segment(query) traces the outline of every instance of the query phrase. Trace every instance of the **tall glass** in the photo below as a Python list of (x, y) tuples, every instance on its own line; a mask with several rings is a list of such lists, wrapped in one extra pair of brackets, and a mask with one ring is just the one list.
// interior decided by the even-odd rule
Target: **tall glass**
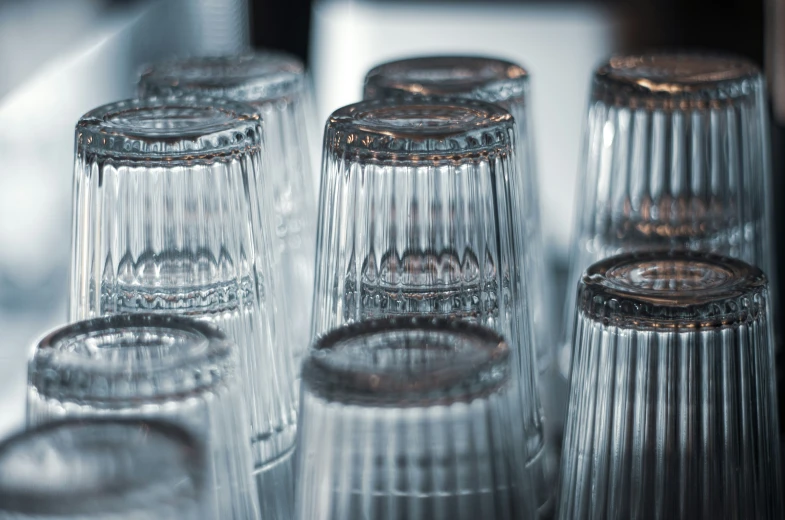
[(84, 115), (77, 126), (70, 306), (71, 320), (124, 313), (148, 312), (185, 315), (211, 322), (223, 329), (239, 347), (243, 387), (249, 407), (253, 459), (259, 479), (281, 472), (277, 487), (266, 481), (259, 493), (271, 495), (262, 502), (269, 505), (291, 490), (291, 457), (296, 427), (294, 370), (284, 313), (276, 311), (278, 281), (273, 260), (271, 194), (268, 177), (261, 168), (264, 144), (258, 111), (244, 104), (212, 98), (179, 96), (124, 101), (100, 107)]
[(29, 364), (27, 414), (28, 425), (33, 426), (65, 418), (134, 416), (167, 420), (185, 427), (208, 451), (210, 471), (206, 491), (212, 496), (213, 508), (207, 516), (218, 519), (246, 519), (260, 515), (252, 474), (253, 467), (245, 399), (240, 384), (237, 349), (220, 330), (208, 324), (180, 317), (149, 314), (124, 314), (77, 322), (54, 331), (38, 342)]
[(83, 420), (54, 422), (13, 436), (0, 444), (0, 518), (7, 520), (158, 520), (162, 519), (207, 520), (204, 499), (204, 481), (207, 474), (203, 446), (185, 430), (164, 422), (135, 419)]
[(526, 435), (522, 416), (510, 412), (510, 351), (501, 336), (485, 328), (461, 322), (437, 320), (422, 317), (368, 321), (339, 328), (320, 338), (303, 366), (301, 398), (301, 426), (298, 444), (297, 520), (340, 520), (352, 518), (435, 520), (536, 518), (536, 506), (519, 437)]
[(518, 134), (516, 153), (520, 164), (517, 173), (520, 177), (517, 187), (522, 191), (523, 208), (518, 208), (525, 225), (526, 240), (527, 286), (531, 292), (531, 312), (535, 335), (536, 359), (541, 373), (549, 371), (555, 350), (555, 341), (552, 319), (556, 312), (552, 296), (554, 287), (553, 274), (547, 267), (541, 233), (538, 184), (534, 148), (534, 133), (530, 119), (530, 102), (529, 74), (524, 68), (514, 63), (496, 58), (461, 56), (432, 56), (404, 59), (381, 64), (367, 73), (364, 86), (364, 100), (421, 96), (457, 97), (487, 101), (501, 106), (513, 116)]
[(188, 59), (154, 64), (144, 71), (138, 84), (141, 95), (206, 95), (247, 103), (253, 106), (264, 120), (265, 148), (263, 158), (266, 166), (263, 172), (268, 187), (273, 193), (274, 232), (272, 238), (275, 249), (276, 271), (280, 280), (278, 293), (272, 295), (276, 304), (285, 315), (295, 355), (300, 359), (310, 344), (309, 332), (313, 286), (316, 209), (316, 195), (313, 185), (308, 131), (312, 116), (309, 83), (301, 61), (293, 56), (273, 50), (244, 55)]
[(336, 110), (329, 119), (325, 133), (313, 325), (314, 336), (343, 324), (384, 317), (407, 316), (439, 316), (484, 324), (504, 334), (513, 348), (513, 379), (519, 393), (516, 405), (524, 418), (528, 456), (542, 465), (544, 482), (548, 480), (543, 447), (541, 413), (527, 286), (527, 237), (520, 213), (523, 204), (515, 152), (515, 127), (510, 114), (498, 106), (479, 101), (423, 98), (404, 102), (390, 100), (362, 102)]
[(774, 263), (767, 192), (771, 181), (769, 158), (769, 136), (764, 79), (757, 67), (743, 59), (729, 56), (663, 54), (616, 56), (600, 66), (594, 75), (584, 152), (584, 170), (579, 177), (576, 220), (573, 230), (570, 274), (565, 311), (567, 321), (559, 363), (563, 375), (568, 375), (570, 351), (567, 335), (572, 329), (575, 287), (583, 271), (594, 262), (620, 252), (662, 248), (711, 251), (744, 260), (771, 274)]
[(767, 281), (761, 270), (737, 260), (701, 252), (641, 252), (612, 257), (590, 266), (579, 281), (573, 342), (572, 377), (562, 459), (559, 519), (695, 518), (784, 518), (780, 461), (771, 314)]

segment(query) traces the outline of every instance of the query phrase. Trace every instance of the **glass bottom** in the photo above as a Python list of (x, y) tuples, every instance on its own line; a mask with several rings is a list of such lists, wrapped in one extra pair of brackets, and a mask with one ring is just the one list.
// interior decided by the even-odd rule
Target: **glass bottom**
[(254, 474), (259, 500), (262, 520), (291, 520), (294, 515), (294, 449), (292, 449), (273, 461), (255, 469)]

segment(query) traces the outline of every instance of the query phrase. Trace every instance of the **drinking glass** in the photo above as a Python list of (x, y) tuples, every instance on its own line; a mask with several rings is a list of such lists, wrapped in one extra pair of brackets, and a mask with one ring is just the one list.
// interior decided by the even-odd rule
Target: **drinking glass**
[(367, 321), (341, 327), (319, 338), (303, 366), (301, 397), (301, 425), (298, 439), (297, 520), (324, 520), (354, 518), (435, 520), (535, 518), (535, 505), (519, 436), (526, 436), (524, 416), (510, 413), (510, 349), (500, 335), (486, 328), (464, 322), (410, 317)]
[(703, 252), (658, 251), (622, 254), (591, 265), (578, 285), (573, 341), (572, 378), (562, 458), (559, 519), (693, 518), (783, 518), (773, 350), (768, 285), (762, 271), (742, 261)]
[[(179, 314), (209, 321), (221, 327), (239, 347), (243, 387), (250, 413), (252, 451), (255, 471), (260, 479), (268, 472), (289, 473), (296, 425), (293, 363), (284, 314), (276, 311), (278, 282), (272, 258), (272, 206), (268, 179), (260, 165), (263, 152), (260, 118), (253, 107), (231, 101), (185, 96), (123, 101), (98, 108), (84, 115), (77, 126), (74, 196), (73, 251), (70, 305), (72, 320), (123, 313), (149, 312)], [(269, 505), (286, 492), (290, 497), (292, 484), (282, 477), (277, 491), (268, 483), (259, 487)]]
[(535, 330), (535, 345), (537, 363), (541, 374), (550, 368), (556, 345), (551, 321), (556, 312), (551, 296), (554, 286), (551, 272), (546, 266), (541, 234), (538, 185), (534, 155), (534, 139), (529, 113), (530, 93), (528, 72), (516, 63), (494, 58), (461, 56), (433, 56), (398, 60), (382, 64), (369, 71), (365, 78), (364, 100), (419, 96), (457, 97), (481, 100), (500, 105), (513, 116), (518, 131), (517, 150), (519, 165), (517, 173), (521, 178), (518, 184), (524, 204), (521, 208), (526, 240), (527, 285), (530, 289), (532, 322)]
[(424, 98), (408, 101), (382, 100), (362, 102), (336, 110), (329, 119), (325, 132), (321, 198), (319, 216), (313, 326), (314, 337), (343, 324), (370, 319), (400, 316), (441, 316), (484, 324), (506, 336), (513, 349), (513, 377), (519, 397), (518, 403), (525, 425), (528, 457), (538, 461), (547, 481), (547, 457), (543, 457), (542, 421), (527, 291), (527, 238), (519, 209), (523, 207), (515, 150), (515, 126), (509, 113), (495, 105), (475, 100)]
[(705, 250), (741, 259), (759, 267), (770, 277), (773, 264), (767, 194), (770, 179), (768, 118), (764, 80), (756, 65), (737, 57), (687, 54), (620, 55), (601, 65), (595, 73), (589, 108), (582, 175), (580, 175), (565, 312), (566, 320), (559, 363), (562, 374), (568, 376), (570, 351), (568, 334), (572, 331), (575, 287), (584, 269), (596, 261), (621, 252), (665, 248)]
[(274, 231), (273, 238), (280, 280), (277, 305), (285, 312), (295, 355), (300, 358), (309, 346), (310, 308), (312, 301), (315, 246), (316, 203), (307, 133), (311, 119), (309, 85), (302, 64), (296, 57), (279, 52), (268, 51), (235, 56), (185, 59), (152, 65), (141, 76), (139, 90), (142, 95), (177, 95), (200, 94), (248, 103), (256, 109), (264, 121), (266, 170), (262, 171), (273, 194)]
[(77, 322), (51, 332), (38, 343), (28, 366), (28, 424), (32, 426), (63, 418), (137, 416), (167, 420), (185, 426), (208, 449), (210, 471), (209, 490), (214, 496), (215, 509), (209, 518), (245, 519), (259, 516), (259, 509), (252, 476), (253, 464), (249, 441), (250, 435), (243, 393), (239, 381), (237, 348), (220, 330), (209, 324), (181, 317), (151, 314), (123, 314)]
[(206, 469), (203, 446), (183, 429), (163, 422), (134, 419), (76, 420), (51, 423), (14, 436), (0, 444), (0, 518), (11, 520), (61, 519), (66, 520), (112, 520), (207, 519), (201, 506)]

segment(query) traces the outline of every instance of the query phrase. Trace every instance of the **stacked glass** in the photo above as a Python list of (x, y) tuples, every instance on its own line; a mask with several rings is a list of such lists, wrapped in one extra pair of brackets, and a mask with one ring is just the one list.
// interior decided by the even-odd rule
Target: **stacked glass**
[(594, 76), (583, 162), (585, 169), (579, 180), (576, 221), (573, 231), (570, 274), (565, 311), (567, 322), (558, 365), (566, 378), (570, 367), (570, 339), (575, 299), (574, 286), (588, 265), (619, 252), (658, 249), (706, 250), (745, 260), (770, 275), (773, 265), (767, 192), (770, 184), (769, 139), (764, 79), (756, 66), (742, 59), (722, 55), (618, 55), (599, 67)]
[(536, 506), (519, 435), (525, 435), (523, 416), (512, 414), (509, 405), (510, 349), (499, 335), (487, 329), (462, 322), (415, 318), (399, 318), (359, 323), (334, 330), (318, 340), (303, 367), (301, 398), (301, 425), (298, 443), (297, 519), (319, 520), (356, 518), (425, 520), (498, 519), (535, 518)]
[(761, 270), (738, 260), (700, 252), (641, 252), (612, 257), (590, 266), (579, 282), (573, 341), (572, 377), (561, 469), (559, 519), (693, 518), (784, 518), (780, 461), (771, 314), (767, 281)]
[(277, 291), (270, 300), (285, 317), (292, 348), (299, 362), (309, 345), (310, 307), (312, 302), (316, 213), (316, 195), (314, 190), (307, 131), (311, 123), (309, 86), (303, 65), (297, 58), (283, 53), (269, 51), (244, 55), (190, 59), (160, 63), (150, 67), (142, 74), (139, 85), (140, 94), (146, 96), (203, 95), (247, 103), (255, 108), (263, 119), (265, 147), (263, 171), (267, 188), (273, 191), (274, 233), (272, 237), (279, 283)]
[(339, 109), (329, 118), (325, 133), (317, 248), (317, 262), (312, 333), (316, 336), (341, 325), (369, 319), (400, 316), (438, 316), (483, 324), (503, 334), (512, 346), (512, 383), (516, 388), (510, 401), (522, 418), (527, 463), (539, 468), (537, 501), (547, 508), (551, 478), (544, 455), (540, 403), (527, 286), (527, 233), (521, 215), (525, 206), (516, 153), (515, 128), (511, 115), (499, 106), (476, 100), (421, 98), (404, 101), (366, 101)]
[(206, 471), (203, 446), (184, 430), (166, 423), (133, 419), (87, 420), (54, 422), (17, 435), (4, 441), (0, 447), (0, 518), (7, 520), (100, 520), (157, 520), (162, 519), (207, 520), (203, 490)]
[(274, 312), (277, 290), (272, 250), (272, 200), (269, 179), (262, 169), (264, 146), (260, 118), (254, 107), (214, 98), (179, 96), (125, 101), (103, 106), (84, 115), (77, 126), (70, 315), (72, 320), (124, 313), (148, 312), (185, 315), (211, 322), (221, 328), (239, 347), (242, 386), (249, 408), (253, 460), (264, 507), (287, 507), (292, 488), (290, 464), (296, 426), (294, 366), (282, 313)]
[(229, 341), (224, 333), (208, 324), (180, 317), (148, 314), (124, 314), (77, 322), (52, 332), (38, 343), (29, 364), (28, 399), (28, 425), (34, 426), (65, 418), (104, 417), (140, 417), (164, 420), (183, 426), (207, 451), (209, 472), (205, 476), (205, 493), (210, 499), (210, 509), (205, 509), (206, 517), (218, 519), (246, 519), (260, 516), (253, 480), (246, 403), (240, 386), (237, 347)]
[[(519, 162), (517, 188), (521, 190), (524, 203), (517, 217), (523, 219), (526, 236), (525, 261), (527, 268), (527, 286), (531, 294), (531, 312), (535, 335), (534, 347), (540, 373), (546, 373), (551, 366), (556, 344), (551, 323), (555, 313), (551, 292), (553, 288), (552, 273), (546, 266), (541, 234), (538, 185), (534, 152), (534, 139), (529, 112), (530, 94), (528, 73), (520, 66), (511, 62), (494, 58), (455, 56), (436, 56), (397, 60), (377, 66), (366, 74), (363, 99), (403, 98), (417, 96), (457, 97), (487, 101), (501, 106), (513, 116), (518, 134), (516, 154)], [(550, 415), (557, 415), (564, 410), (553, 410)]]

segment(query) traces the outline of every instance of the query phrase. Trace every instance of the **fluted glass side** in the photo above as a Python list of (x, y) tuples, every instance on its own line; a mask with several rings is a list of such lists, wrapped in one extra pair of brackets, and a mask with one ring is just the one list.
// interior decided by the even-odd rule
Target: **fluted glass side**
[(518, 185), (524, 202), (519, 218), (523, 218), (526, 237), (527, 286), (531, 292), (531, 310), (535, 334), (535, 346), (539, 371), (544, 373), (551, 366), (555, 345), (552, 318), (556, 313), (551, 292), (554, 286), (551, 272), (546, 266), (541, 234), (538, 185), (534, 149), (534, 133), (531, 126), (529, 113), (530, 93), (528, 72), (515, 63), (493, 58), (454, 56), (435, 56), (405, 59), (386, 63), (373, 68), (365, 77), (364, 100), (421, 96), (457, 97), (487, 101), (501, 106), (513, 116), (518, 134), (516, 153), (520, 164), (518, 174), (521, 179)]
[(325, 133), (312, 334), (318, 335), (346, 323), (392, 316), (440, 316), (483, 324), (502, 333), (513, 347), (513, 378), (520, 398), (515, 404), (524, 418), (527, 442), (530, 458), (540, 460), (543, 447), (541, 413), (527, 288), (526, 235), (520, 213), (522, 192), (514, 152), (515, 127), (509, 114), (497, 106), (473, 100), (422, 99), (404, 103), (393, 101), (366, 101), (337, 110), (329, 119)]
[(309, 84), (302, 63), (292, 55), (266, 50), (252, 54), (211, 58), (194, 58), (151, 65), (141, 76), (139, 90), (142, 95), (181, 95), (198, 94), (244, 102), (253, 106), (263, 118), (266, 144), (262, 159), (268, 188), (273, 192), (274, 233), (272, 237), (279, 283), (275, 302), (280, 312), (284, 314), (294, 354), (300, 359), (310, 344), (309, 332), (312, 303), (316, 214), (316, 201), (307, 135), (311, 119)]
[[(617, 253), (660, 248), (704, 250), (742, 259), (763, 269), (769, 276), (773, 264), (767, 191), (770, 180), (768, 121), (764, 80), (757, 67), (746, 61), (732, 57), (689, 55), (616, 56), (596, 70), (588, 113), (584, 168), (578, 182), (576, 222), (573, 231), (570, 274), (565, 314), (569, 323), (573, 316), (575, 286), (584, 270), (594, 262)], [(569, 366), (568, 338), (562, 337), (565, 347), (559, 358), (565, 376)], [(568, 324), (565, 334), (573, 329)]]
[(535, 518), (535, 506), (525, 453), (520, 450), (519, 435), (523, 435), (523, 416), (510, 412), (510, 359), (508, 346), (498, 333), (467, 323), (419, 318), (401, 318), (366, 322), (342, 327), (320, 338), (303, 366), (301, 397), (301, 427), (298, 439), (297, 519), (319, 520), (356, 518), (428, 520), (499, 519)]
[(690, 518), (744, 518), (771, 519), (783, 517), (779, 445), (770, 308), (766, 278), (760, 270), (740, 261), (705, 253), (655, 252), (619, 255), (590, 266), (579, 283), (573, 344), (574, 350), (569, 407), (565, 428), (558, 517), (563, 519)]
[(149, 312), (185, 315), (209, 321), (223, 329), (240, 348), (243, 388), (249, 407), (254, 461), (257, 469), (292, 453), (295, 431), (295, 380), (290, 346), (282, 313), (275, 312), (277, 280), (272, 251), (272, 217), (269, 182), (260, 164), (264, 146), (258, 113), (250, 106), (217, 99), (182, 96), (118, 102), (86, 113), (77, 126), (70, 308), (71, 320), (122, 313)]
[(77, 322), (52, 332), (38, 343), (29, 364), (27, 415), (28, 425), (33, 426), (64, 418), (141, 416), (166, 420), (186, 427), (207, 449), (210, 471), (207, 492), (212, 495), (213, 508), (208, 517), (224, 519), (247, 519), (259, 516), (259, 507), (252, 475), (253, 463), (249, 443), (250, 434), (243, 391), (240, 386), (237, 348), (223, 332), (208, 324), (179, 317), (148, 314), (125, 314)]
[(0, 447), (0, 518), (7, 520), (158, 520), (162, 519), (207, 520), (203, 494), (205, 477), (207, 473), (203, 446), (185, 430), (163, 422), (135, 419), (73, 420), (51, 423), (6, 439)]

